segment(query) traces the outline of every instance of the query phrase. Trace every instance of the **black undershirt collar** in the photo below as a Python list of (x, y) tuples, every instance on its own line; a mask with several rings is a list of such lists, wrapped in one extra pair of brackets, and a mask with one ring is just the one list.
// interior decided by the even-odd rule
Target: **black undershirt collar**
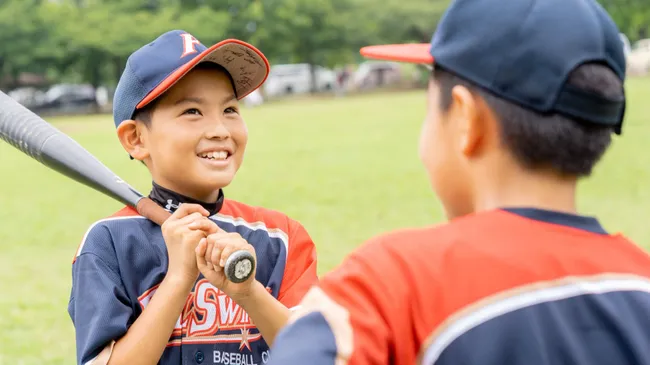
[(177, 193), (171, 190), (165, 188), (152, 181), (152, 189), (149, 195), (149, 198), (156, 202), (160, 206), (171, 212), (173, 212), (183, 203), (197, 204), (203, 207), (209, 212), (211, 216), (219, 212), (223, 205), (224, 199), (224, 194), (221, 188), (219, 190), (219, 194), (216, 202), (212, 203), (208, 203), (197, 200)]
[(607, 235), (608, 233), (596, 218), (592, 217), (572, 214), (556, 211), (534, 208), (527, 208), (519, 207), (517, 208), (501, 208), (504, 210), (517, 215), (527, 218), (548, 223), (557, 224), (584, 230), (593, 233)]

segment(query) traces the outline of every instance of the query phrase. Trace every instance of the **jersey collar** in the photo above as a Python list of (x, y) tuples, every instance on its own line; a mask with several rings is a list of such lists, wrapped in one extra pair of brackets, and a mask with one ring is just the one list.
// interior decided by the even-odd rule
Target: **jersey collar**
[(607, 235), (608, 233), (596, 218), (592, 217), (572, 214), (556, 211), (534, 208), (502, 208), (506, 211), (523, 217), (548, 223), (557, 224), (575, 228), (599, 234)]
[(209, 212), (211, 216), (219, 212), (223, 205), (224, 199), (224, 194), (221, 188), (219, 190), (219, 194), (216, 202), (212, 203), (208, 203), (197, 200), (177, 193), (152, 182), (152, 189), (149, 195), (150, 198), (162, 207), (171, 212), (174, 212), (182, 203), (198, 204), (205, 208)]

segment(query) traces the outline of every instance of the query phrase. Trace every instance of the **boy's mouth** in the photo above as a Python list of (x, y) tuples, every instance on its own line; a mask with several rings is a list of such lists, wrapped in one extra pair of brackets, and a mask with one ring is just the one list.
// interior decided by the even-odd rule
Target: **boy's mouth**
[(230, 155), (230, 153), (226, 151), (213, 151), (211, 152), (207, 152), (198, 154), (199, 157), (210, 160), (220, 160), (222, 161), (227, 159)]

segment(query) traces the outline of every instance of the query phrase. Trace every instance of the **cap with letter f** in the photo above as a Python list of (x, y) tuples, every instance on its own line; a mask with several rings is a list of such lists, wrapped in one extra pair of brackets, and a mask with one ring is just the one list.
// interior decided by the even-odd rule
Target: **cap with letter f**
[(625, 112), (625, 99), (611, 100), (566, 85), (569, 74), (583, 63), (599, 63), (609, 67), (624, 83), (626, 70), (626, 59), (618, 28), (605, 10), (594, 0), (454, 0), (443, 15), (429, 44), (399, 44), (368, 46), (361, 49), (361, 54), (367, 58), (433, 65), (462, 78), (497, 96), (539, 113), (558, 113), (590, 124), (611, 126), (615, 133), (620, 134)]
[(117, 86), (113, 100), (113, 114), (116, 127), (126, 120), (132, 119), (136, 110), (143, 108), (160, 96), (197, 65), (203, 62), (212, 62), (222, 66), (231, 75), (236, 98), (242, 99), (262, 85), (269, 73), (269, 64), (262, 52), (248, 43), (235, 39), (227, 39), (209, 47), (204, 46), (197, 38), (184, 30), (172, 30), (161, 35), (156, 39), (140, 48), (130, 55)]

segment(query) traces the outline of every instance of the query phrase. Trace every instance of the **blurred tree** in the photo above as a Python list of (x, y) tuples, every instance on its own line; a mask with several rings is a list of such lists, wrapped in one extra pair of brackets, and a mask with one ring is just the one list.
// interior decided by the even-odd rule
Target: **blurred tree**
[[(273, 63), (295, 63), (299, 62), (332, 67), (362, 60), (358, 52), (360, 47), (371, 44), (402, 42), (428, 42), (440, 17), (452, 0), (308, 0), (2, 0), (0, 5), (0, 72), (3, 77), (0, 81), (14, 80), (22, 72), (33, 72), (51, 75), (56, 80), (115, 85), (129, 54), (164, 32), (173, 29), (184, 29), (194, 34), (207, 45), (229, 37), (237, 38), (250, 42), (262, 50)], [(650, 7), (647, 0), (598, 0), (610, 13), (624, 33), (633, 41), (650, 36)], [(5, 88), (16, 85), (0, 85)]]
[(376, 0), (355, 0), (360, 11), (359, 21), (369, 22), (368, 26), (371, 30), (367, 42), (372, 43), (421, 42), (429, 42), (439, 19), (452, 0), (383, 0), (381, 6), (377, 6)]
[(650, 37), (650, 2), (647, 0), (599, 0), (599, 1), (616, 22), (621, 31), (627, 35), (631, 42)]
[[(4, 0), (0, 6), (0, 45), (0, 73), (3, 77), (0, 81), (0, 86), (7, 88), (14, 87), (20, 74), (24, 72), (40, 72), (39, 63), (50, 57), (48, 54), (47, 31), (45, 24), (33, 10), (41, 5), (41, 0)], [(57, 50), (52, 50), (52, 53), (57, 53)]]

